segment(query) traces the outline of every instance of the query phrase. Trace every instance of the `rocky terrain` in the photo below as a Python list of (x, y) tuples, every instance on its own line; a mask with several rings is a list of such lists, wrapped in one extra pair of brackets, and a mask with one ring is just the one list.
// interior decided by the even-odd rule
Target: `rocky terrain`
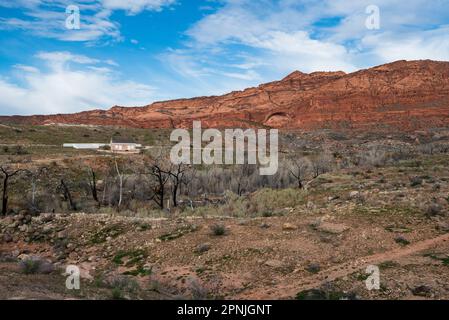
[[(286, 192), (296, 194), (298, 204), (294, 206), (279, 205), (278, 209), (259, 215), (245, 214), (241, 216), (217, 216), (212, 207), (205, 213), (172, 214), (162, 218), (123, 217), (118, 214), (70, 214), (44, 213), (33, 215), (26, 211), (0, 219), (0, 298), (7, 299), (27, 298), (156, 299), (214, 299), (219, 298), (268, 299), (449, 299), (449, 174), (446, 155), (426, 157), (418, 162), (408, 161), (395, 165), (363, 171), (351, 169), (322, 175), (308, 184), (306, 190), (286, 191), (273, 191), (280, 202)], [(65, 287), (64, 269), (69, 263), (80, 267), (82, 279), (81, 290), (68, 291)], [(365, 284), (367, 276), (365, 272), (367, 265), (377, 265), (380, 270), (380, 289), (368, 291)], [(260, 196), (259, 191), (245, 197), (249, 199)]]
[(159, 128), (190, 127), (193, 120), (202, 120), (204, 127), (257, 127), (261, 126), (290, 129), (354, 128), (369, 129), (399, 128), (405, 130), (433, 127), (441, 127), (449, 124), (449, 62), (427, 61), (400, 61), (348, 74), (341, 72), (316, 72), (308, 74), (297, 71), (281, 80), (221, 96), (205, 97), (158, 102), (142, 107), (114, 107), (106, 111), (96, 110), (70, 114), (22, 117), (0, 117), (0, 122), (12, 122), (24, 124), (78, 124), (111, 125), (139, 128)]
[[(0, 299), (367, 299), (449, 299), (449, 94), (449, 63), (428, 61), (398, 62), (348, 74), (340, 72), (293, 73), (282, 80), (222, 96), (162, 102), (139, 108), (115, 107), (107, 111), (88, 111), (71, 115), (0, 117), (0, 165), (3, 169), (2, 182), (16, 170), (21, 171), (9, 180), (6, 215), (0, 217)], [(168, 130), (142, 128), (189, 127), (193, 119), (201, 119), (204, 126), (272, 127), (285, 129), (280, 134), (280, 166), (278, 174), (266, 180), (244, 166), (224, 168), (219, 166), (192, 168), (191, 178), (179, 193), (179, 206), (165, 207), (154, 201), (160, 190), (154, 183), (158, 154), (171, 148)], [(139, 154), (118, 156), (90, 151), (73, 151), (62, 148), (62, 143), (108, 141), (112, 135), (132, 136), (137, 142), (153, 147)], [(73, 264), (81, 270), (81, 290), (67, 290), (65, 267)], [(380, 269), (380, 288), (368, 291), (366, 267), (372, 265)], [(168, 197), (174, 185), (172, 180), (164, 187)]]

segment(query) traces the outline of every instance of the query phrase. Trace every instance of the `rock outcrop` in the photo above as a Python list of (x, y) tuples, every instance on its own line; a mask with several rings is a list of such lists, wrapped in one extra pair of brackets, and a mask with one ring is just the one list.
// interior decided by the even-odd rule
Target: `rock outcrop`
[(344, 129), (349, 128), (370, 129), (395, 128), (403, 130), (445, 126), (449, 125), (449, 62), (427, 61), (400, 61), (348, 74), (341, 72), (316, 72), (308, 74), (296, 71), (281, 80), (220, 96), (204, 97), (158, 102), (142, 107), (114, 107), (106, 111), (100, 110), (87, 111), (74, 114), (61, 114), (48, 116), (8, 117), (0, 117), (0, 122), (9, 122), (35, 124), (51, 124), (56, 123), (73, 124), (108, 125), (142, 128), (161, 128), (190, 127), (193, 120), (201, 120), (204, 127), (267, 127), (291, 129), (312, 129), (323, 128)]

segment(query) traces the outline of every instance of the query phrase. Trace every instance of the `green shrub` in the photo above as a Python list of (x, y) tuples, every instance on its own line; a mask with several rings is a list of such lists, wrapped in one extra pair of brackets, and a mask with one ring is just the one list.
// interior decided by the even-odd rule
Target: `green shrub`
[(24, 259), (26, 260), (23, 260), (19, 263), (21, 271), (25, 274), (37, 274), (40, 267), (40, 260), (28, 259)]
[(222, 236), (226, 234), (226, 227), (224, 225), (220, 224), (215, 224), (210, 227), (213, 235), (216, 236)]
[(414, 187), (421, 186), (423, 182), (423, 179), (420, 177), (411, 177), (410, 180), (410, 186)]
[(22, 273), (27, 274), (44, 274), (51, 273), (54, 269), (52, 264), (46, 261), (39, 257), (28, 257), (19, 262), (19, 267)]
[(121, 300), (129, 298), (132, 298), (131, 295), (135, 296), (139, 289), (139, 285), (136, 280), (129, 276), (117, 276), (112, 279), (111, 284), (112, 290), (111, 294), (111, 298), (115, 300)]
[(303, 204), (305, 200), (305, 193), (303, 190), (293, 189), (287, 189), (276, 190), (272, 189), (262, 189), (253, 194), (251, 200), (257, 207), (259, 213), (269, 212), (288, 207), (294, 207), (298, 205)]
[(114, 300), (124, 300), (124, 298), (122, 290), (119, 288), (115, 287), (114, 289), (113, 287), (111, 294), (111, 298)]

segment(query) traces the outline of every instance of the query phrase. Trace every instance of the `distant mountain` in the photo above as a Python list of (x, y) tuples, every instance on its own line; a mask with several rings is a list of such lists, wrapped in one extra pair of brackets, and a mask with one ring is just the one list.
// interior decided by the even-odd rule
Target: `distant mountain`
[(220, 96), (204, 97), (158, 102), (142, 107), (114, 107), (106, 111), (96, 110), (70, 114), (0, 117), (0, 122), (8, 122), (32, 124), (50, 124), (55, 123), (76, 124), (111, 125), (140, 128), (161, 128), (190, 127), (193, 120), (201, 120), (204, 127), (267, 127), (291, 129), (344, 128), (380, 128), (391, 127), (405, 130), (449, 125), (449, 62), (426, 61), (399, 61), (347, 74), (343, 72), (316, 72), (308, 74), (296, 71), (281, 80)]

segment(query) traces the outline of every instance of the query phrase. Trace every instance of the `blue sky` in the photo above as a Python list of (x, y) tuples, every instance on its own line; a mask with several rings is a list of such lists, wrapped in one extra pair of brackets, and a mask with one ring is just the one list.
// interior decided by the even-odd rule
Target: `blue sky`
[[(168, 99), (220, 94), (280, 79), (295, 70), (306, 72), (341, 70), (348, 72), (401, 59), (422, 59), (449, 60), (449, 0), (350, 0), (106, 0), (0, 0), (0, 114), (40, 114), (73, 112), (95, 108), (107, 109), (114, 105), (135, 106)], [(66, 7), (75, 4), (80, 10), (80, 30), (66, 29)], [(367, 28), (366, 21), (373, 17), (373, 11), (366, 9), (375, 5), (379, 10), (379, 28)]]

